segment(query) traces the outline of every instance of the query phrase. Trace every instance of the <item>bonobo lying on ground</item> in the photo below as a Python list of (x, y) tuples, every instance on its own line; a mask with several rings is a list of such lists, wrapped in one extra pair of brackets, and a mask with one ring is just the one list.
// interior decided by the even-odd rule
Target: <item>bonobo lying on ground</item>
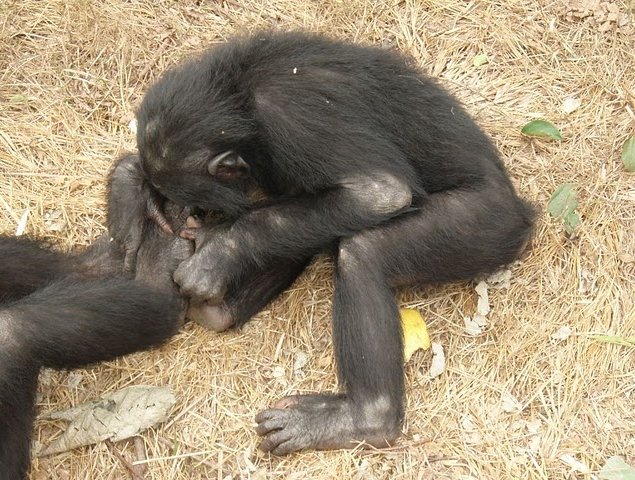
[[(40, 242), (23, 238), (0, 236), (0, 479), (22, 479), (28, 470), (31, 433), (35, 410), (35, 399), (38, 374), (41, 367), (72, 369), (157, 346), (169, 339), (182, 324), (186, 303), (178, 293), (172, 280), (172, 273), (179, 263), (192, 254), (192, 241), (165, 234), (152, 222), (143, 220), (143, 237), (134, 258), (127, 257), (129, 265), (124, 266), (124, 249), (107, 234), (101, 237), (85, 251), (76, 255), (67, 255), (47, 248)], [(130, 174), (139, 163), (130, 155), (121, 161), (111, 174), (111, 192), (115, 192), (130, 180)], [(178, 227), (185, 219), (177, 214), (178, 208), (168, 205), (166, 211), (170, 223)], [(111, 207), (112, 225), (117, 222), (114, 200)]]
[[(144, 236), (135, 228), (148, 216), (168, 232), (172, 227), (160, 209), (163, 201), (224, 213), (231, 221), (222, 228), (185, 230), (182, 235), (196, 240), (196, 253), (180, 265), (173, 276), (185, 295), (193, 297), (218, 328), (242, 324), (292, 281), (316, 253), (336, 247), (335, 295), (333, 302), (333, 334), (342, 393), (289, 396), (256, 416), (263, 449), (279, 455), (306, 448), (347, 448), (361, 440), (375, 446), (386, 446), (398, 436), (403, 418), (404, 385), (401, 326), (393, 288), (399, 286), (473, 279), (517, 258), (532, 231), (534, 209), (517, 195), (493, 144), (453, 96), (395, 52), (351, 44), (302, 33), (260, 33), (247, 38), (238, 38), (212, 49), (165, 73), (148, 91), (137, 114), (140, 169), (144, 179), (128, 210), (123, 232), (111, 231), (133, 253)], [(264, 192), (268, 201), (254, 205), (249, 199), (255, 189)]]

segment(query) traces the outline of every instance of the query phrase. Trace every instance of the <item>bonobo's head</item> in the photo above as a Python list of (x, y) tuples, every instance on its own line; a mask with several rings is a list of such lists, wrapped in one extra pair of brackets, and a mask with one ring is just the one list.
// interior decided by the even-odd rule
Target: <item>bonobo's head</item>
[(178, 204), (199, 207), (208, 210), (220, 210), (229, 215), (238, 215), (248, 204), (245, 191), (250, 175), (250, 160), (255, 150), (256, 138), (254, 122), (245, 116), (242, 97), (218, 72), (213, 73), (203, 58), (168, 72), (146, 93), (137, 115), (137, 141), (142, 167), (150, 183), (165, 197)]

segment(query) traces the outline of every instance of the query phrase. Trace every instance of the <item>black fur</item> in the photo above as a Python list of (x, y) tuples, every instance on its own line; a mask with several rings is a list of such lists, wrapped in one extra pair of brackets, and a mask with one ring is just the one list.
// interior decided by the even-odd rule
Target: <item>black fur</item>
[[(35, 413), (35, 397), (39, 370), (43, 367), (66, 369), (76, 368), (158, 346), (174, 335), (181, 323), (185, 304), (174, 288), (171, 276), (177, 265), (192, 253), (190, 241), (164, 235), (157, 226), (150, 224), (140, 226), (143, 237), (130, 263), (136, 268), (128, 272), (124, 266), (124, 252), (121, 245), (104, 235), (84, 252), (77, 255), (65, 255), (43, 247), (40, 243), (28, 239), (0, 236), (0, 479), (16, 480), (25, 477), (29, 463), (29, 452), (32, 424)], [(129, 180), (129, 172), (123, 168), (129, 160), (124, 159), (118, 163), (111, 177), (111, 183), (118, 192), (120, 182)], [(116, 217), (111, 224), (122, 232), (126, 229), (117, 223)]]
[[(319, 395), (290, 397), (257, 416), (258, 433), (265, 437), (261, 448), (279, 455), (303, 448), (347, 448), (360, 439), (379, 447), (396, 439), (403, 416), (402, 344), (398, 310), (392, 287), (409, 284), (470, 279), (515, 260), (526, 243), (533, 225), (534, 210), (516, 194), (494, 146), (454, 97), (395, 52), (349, 44), (301, 33), (264, 33), (223, 44), (165, 74), (147, 93), (138, 113), (138, 143), (142, 168), (151, 187), (175, 203), (220, 211), (235, 220), (229, 228), (198, 234), (197, 252), (177, 269), (174, 277), (184, 293), (207, 303), (217, 303), (239, 323), (285, 287), (303, 264), (318, 252), (338, 245), (333, 325), (340, 380), (345, 393), (337, 396)], [(236, 175), (216, 175), (218, 161), (226, 151), (243, 167)], [(236, 301), (248, 282), (256, 283), (266, 281), (261, 297), (247, 295)], [(256, 187), (268, 194), (268, 206), (249, 204), (250, 193)]]

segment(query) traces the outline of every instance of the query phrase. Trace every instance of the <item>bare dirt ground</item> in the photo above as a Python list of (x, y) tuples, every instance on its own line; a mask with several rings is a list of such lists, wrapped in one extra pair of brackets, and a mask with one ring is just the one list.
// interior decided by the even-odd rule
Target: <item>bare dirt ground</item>
[[(26, 235), (44, 237), (63, 250), (90, 243), (104, 228), (104, 177), (116, 155), (136, 147), (128, 125), (146, 87), (166, 68), (188, 54), (232, 36), (261, 28), (306, 29), (358, 42), (391, 45), (408, 54), (457, 94), (495, 140), (522, 193), (543, 208), (557, 185), (573, 181), (579, 191), (581, 223), (575, 239), (566, 239), (560, 223), (542, 214), (529, 254), (514, 270), (510, 288), (490, 291), (490, 324), (481, 336), (466, 335), (462, 318), (475, 312), (474, 284), (427, 287), (403, 292), (401, 305), (419, 309), (427, 320), (433, 340), (443, 344), (447, 357), (447, 371), (437, 379), (429, 379), (430, 352), (418, 352), (407, 366), (407, 422), (398, 445), (387, 451), (308, 452), (278, 459), (258, 452), (253, 419), (255, 413), (284, 394), (336, 389), (329, 322), (332, 287), (330, 261), (319, 260), (288, 292), (241, 331), (217, 335), (190, 324), (166, 347), (74, 373), (48, 372), (41, 377), (39, 411), (62, 409), (133, 384), (171, 385), (179, 398), (168, 422), (129, 441), (100, 444), (33, 461), (32, 479), (268, 479), (278, 478), (307, 479), (534, 479), (589, 478), (560, 459), (568, 453), (595, 473), (611, 455), (621, 455), (635, 465), (635, 349), (596, 341), (589, 333), (635, 334), (635, 176), (624, 171), (620, 159), (622, 145), (635, 131), (635, 70), (632, 2), (613, 2), (621, 15), (609, 18), (607, 6), (591, 1), (487, 1), (237, 0), (198, 2), (0, 0), (0, 232), (12, 235), (27, 208)], [(562, 130), (563, 142), (534, 141), (520, 136), (520, 128), (531, 118), (547, 118)], [(38, 421), (34, 440), (46, 444), (58, 431), (54, 423)], [(562, 326), (570, 326), (574, 333), (562, 342), (550, 338)], [(579, 100), (580, 106), (568, 114), (562, 110), (566, 99)], [(473, 57), (485, 53), (490, 62), (476, 68)], [(306, 354), (308, 363), (294, 371), (294, 361)]]

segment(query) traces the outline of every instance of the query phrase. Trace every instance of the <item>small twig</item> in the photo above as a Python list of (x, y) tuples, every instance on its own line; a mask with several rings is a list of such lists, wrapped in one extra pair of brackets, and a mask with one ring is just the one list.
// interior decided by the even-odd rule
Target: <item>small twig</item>
[(137, 77), (137, 82), (141, 82), (148, 73), (154, 66), (161, 56), (165, 51), (170, 40), (168, 35), (163, 41), (159, 47), (144, 68)]
[[(139, 436), (134, 436), (135, 456), (135, 461), (146, 460), (147, 458), (145, 447), (143, 439)], [(139, 473), (144, 476), (147, 472), (147, 467), (145, 463), (136, 465), (135, 463), (134, 468), (138, 469)]]
[[(174, 444), (166, 439), (160, 437), (159, 442), (167, 448), (171, 450), (173, 448)], [(210, 462), (211, 461), (205, 460), (198, 460), (197, 458), (197, 463), (200, 464), (205, 465), (213, 469), (217, 468), (218, 467)]]
[[(390, 454), (399, 453), (405, 450), (415, 447), (421, 446), (426, 444), (432, 441), (432, 439), (423, 439), (423, 440), (382, 448), (377, 448), (366, 444), (362, 444), (363, 449), (358, 452), (361, 456), (366, 456), (378, 454)], [(428, 460), (433, 461), (437, 461), (442, 459), (441, 459)]]
[(117, 449), (114, 444), (110, 440), (105, 442), (108, 447), (110, 451), (130, 473), (134, 480), (145, 480), (145, 475), (139, 471), (138, 465), (135, 465), (128, 461)]

